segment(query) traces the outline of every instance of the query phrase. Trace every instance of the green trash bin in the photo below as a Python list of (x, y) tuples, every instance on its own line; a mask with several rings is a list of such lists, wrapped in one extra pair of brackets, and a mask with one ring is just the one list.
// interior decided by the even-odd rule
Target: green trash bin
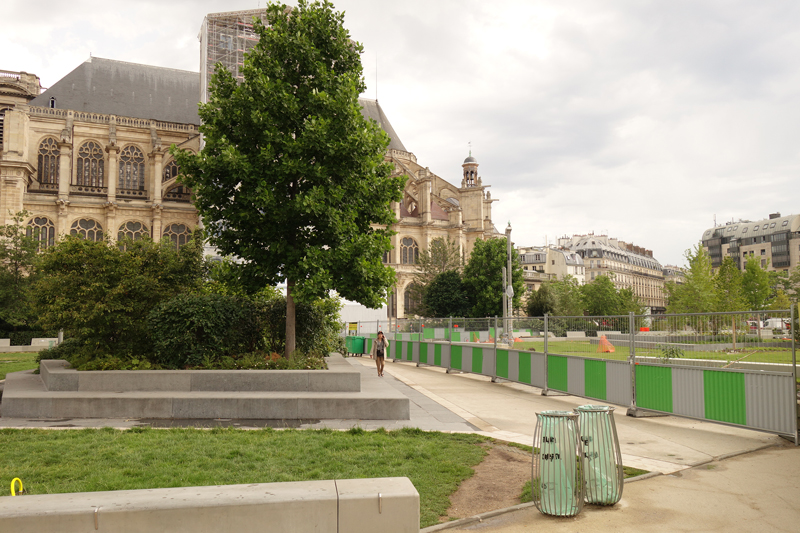
[(534, 504), (544, 514), (556, 516), (575, 516), (582, 510), (584, 499), (584, 484), (582, 478), (579, 458), (582, 454), (580, 435), (578, 424), (578, 414), (567, 411), (544, 411), (538, 414), (533, 443), (534, 449), (532, 464), (532, 492)]
[(360, 336), (352, 336), (353, 348), (350, 353), (357, 355), (362, 355), (364, 352), (364, 337)]
[(615, 407), (591, 405), (585, 405), (575, 408), (578, 417), (583, 451), (581, 464), (585, 485), (586, 503), (602, 505), (614, 505), (621, 499), (624, 483), (624, 474), (618, 437), (613, 416)]

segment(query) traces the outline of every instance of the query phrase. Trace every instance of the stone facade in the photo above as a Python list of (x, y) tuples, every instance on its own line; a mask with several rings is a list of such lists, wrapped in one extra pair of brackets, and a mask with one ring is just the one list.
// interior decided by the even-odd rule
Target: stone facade
[(557, 280), (562, 280), (568, 275), (576, 279), (579, 285), (583, 285), (585, 281), (585, 268), (583, 260), (579, 254), (566, 249), (552, 246), (544, 247), (517, 247), (520, 258), (527, 292), (538, 289), (544, 281)]
[[(194, 85), (192, 106), (178, 106), (179, 92), (172, 91), (166, 81), (177, 79), (184, 84), (188, 73), (101, 59), (90, 59), (42, 94), (37, 77), (25, 73), (0, 72), (0, 112), (2, 116), (2, 145), (0, 149), (0, 224), (9, 223), (14, 214), (24, 210), (29, 213), (27, 223), (31, 234), (36, 235), (42, 248), (52, 244), (59, 235), (78, 234), (96, 241), (106, 237), (113, 241), (123, 234), (137, 239), (146, 234), (158, 239), (167, 236), (177, 245), (184, 243), (198, 223), (197, 213), (191, 202), (191, 193), (176, 182), (178, 170), (167, 150), (173, 144), (196, 151), (199, 147), (199, 121), (196, 117), (197, 81)], [(163, 121), (154, 108), (164, 102), (174, 103), (171, 119), (187, 117), (181, 122)], [(139, 111), (125, 115), (113, 112), (127, 108)], [(75, 82), (92, 78), (91, 84)], [(146, 86), (137, 87), (135, 77)]]
[(460, 186), (452, 184), (418, 163), (415, 155), (403, 149), (394, 149), (390, 146), (386, 159), (395, 165), (395, 174), (409, 176), (405, 186), (403, 201), (392, 206), (399, 221), (393, 229), (396, 233), (392, 238), (393, 249), (384, 260), (397, 271), (397, 284), (389, 302), (388, 316), (401, 318), (413, 316), (414, 303), (409, 290), (417, 269), (415, 264), (420, 252), (429, 248), (431, 241), (438, 237), (449, 239), (457, 244), (463, 256), (468, 258), (476, 240), (501, 237), (492, 220), (492, 203), (498, 200), (493, 199), (478, 170), (479, 165), (476, 159), (470, 155), (462, 165), (462, 178)]

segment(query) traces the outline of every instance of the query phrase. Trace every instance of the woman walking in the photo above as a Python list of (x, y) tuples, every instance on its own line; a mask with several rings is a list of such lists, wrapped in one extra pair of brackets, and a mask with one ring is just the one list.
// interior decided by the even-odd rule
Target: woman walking
[(372, 353), (376, 361), (378, 376), (381, 377), (383, 376), (385, 356), (389, 346), (389, 341), (380, 330), (377, 335), (377, 339), (373, 342)]

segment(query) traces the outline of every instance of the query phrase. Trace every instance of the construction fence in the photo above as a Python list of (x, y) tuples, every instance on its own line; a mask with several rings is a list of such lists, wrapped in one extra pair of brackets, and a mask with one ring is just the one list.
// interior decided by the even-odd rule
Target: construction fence
[(556, 391), (631, 408), (630, 413), (646, 410), (792, 436), (797, 445), (797, 383), (795, 341), (795, 318), (792, 310), (721, 313), (584, 317), (494, 318), (473, 319), (453, 318), (404, 319), (346, 324), (344, 334), (363, 338), (362, 351), (369, 354), (378, 331), (384, 332), (390, 341), (388, 359), (444, 368), (449, 372), (468, 372), (530, 385), (542, 389), (544, 394)]

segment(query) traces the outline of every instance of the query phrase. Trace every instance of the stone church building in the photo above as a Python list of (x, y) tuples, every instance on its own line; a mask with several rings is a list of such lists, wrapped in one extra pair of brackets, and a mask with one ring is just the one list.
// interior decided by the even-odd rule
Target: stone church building
[[(177, 247), (185, 243), (199, 222), (190, 191), (175, 180), (180, 171), (167, 150), (172, 144), (197, 152), (200, 148), (198, 105), (200, 97), (200, 73), (129, 63), (92, 57), (45, 91), (36, 75), (23, 72), (0, 71), (0, 224), (9, 224), (14, 214), (26, 210), (29, 235), (37, 236), (41, 250), (53, 244), (61, 235), (71, 234), (94, 240), (149, 236), (155, 239), (169, 238)], [(392, 240), (393, 250), (383, 260), (397, 271), (397, 283), (388, 307), (390, 317), (404, 317), (414, 313), (409, 291), (419, 254), (438, 236), (455, 241), (467, 257), (476, 240), (499, 236), (491, 217), (492, 198), (478, 171), (478, 162), (470, 155), (461, 166), (461, 183), (450, 183), (417, 162), (416, 156), (405, 148), (376, 100), (361, 101), (364, 115), (377, 121), (392, 139), (385, 158), (394, 165), (395, 173), (408, 176), (403, 201), (392, 206), (398, 220)]]

